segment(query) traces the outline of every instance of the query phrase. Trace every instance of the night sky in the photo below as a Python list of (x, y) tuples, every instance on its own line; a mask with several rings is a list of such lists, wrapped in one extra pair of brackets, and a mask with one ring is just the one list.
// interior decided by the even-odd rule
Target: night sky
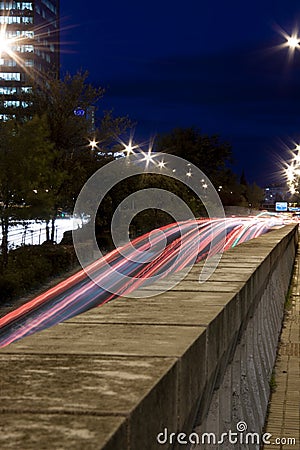
[(290, 59), (288, 48), (279, 47), (286, 40), (279, 32), (280, 27), (290, 36), (300, 25), (300, 0), (253, 0), (246, 2), (239, 0), (189, 0), (178, 2), (167, 0), (144, 2), (135, 0), (106, 2), (97, 0), (88, 0), (77, 9), (73, 0), (62, 0), (61, 5), (62, 50), (61, 58), (62, 70), (74, 73), (81, 68), (90, 72), (89, 80), (94, 84), (106, 88), (105, 96), (99, 105), (99, 110), (113, 108), (115, 115), (127, 115), (136, 122), (135, 135), (137, 140), (149, 140), (157, 134), (169, 131), (176, 127), (198, 126), (204, 134), (219, 134), (222, 139), (232, 144), (235, 163), (233, 170), (240, 175), (244, 167), (248, 182), (256, 181), (261, 187), (279, 180), (278, 154), (284, 158), (288, 157), (287, 147), (293, 148), (300, 140), (300, 50)]

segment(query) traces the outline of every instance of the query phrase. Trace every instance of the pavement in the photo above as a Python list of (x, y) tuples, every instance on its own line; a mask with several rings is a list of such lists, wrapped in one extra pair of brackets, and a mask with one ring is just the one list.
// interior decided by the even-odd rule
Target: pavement
[(300, 449), (300, 350), (300, 249), (298, 249), (295, 264), (292, 286), (284, 320), (272, 382), (274, 390), (270, 399), (269, 412), (266, 424), (266, 432), (272, 434), (272, 438), (270, 438), (271, 445), (266, 445), (262, 448), (271, 450), (274, 449)]

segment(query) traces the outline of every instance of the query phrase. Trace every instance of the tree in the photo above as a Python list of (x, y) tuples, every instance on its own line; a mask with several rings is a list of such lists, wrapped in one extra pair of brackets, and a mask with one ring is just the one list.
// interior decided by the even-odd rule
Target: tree
[(247, 185), (242, 194), (246, 202), (246, 206), (248, 206), (252, 208), (256, 208), (258, 209), (260, 207), (264, 197), (264, 191), (254, 182), (253, 184)]
[(249, 186), (248, 185), (248, 184), (245, 173), (244, 169), (243, 169), (240, 179), (240, 185), (241, 185), (245, 187)]
[(2, 236), (1, 248), (2, 254), (2, 263), (5, 267), (7, 263), (8, 247), (8, 232), (11, 223), (16, 220), (28, 215), (28, 210), (32, 199), (35, 193), (44, 188), (45, 177), (47, 177), (48, 168), (51, 163), (52, 157), (52, 146), (49, 141), (49, 132), (46, 122), (45, 117), (35, 117), (31, 120), (22, 124), (18, 123), (14, 120), (0, 123), (0, 213)]
[[(96, 233), (99, 238), (99, 242), (108, 236), (113, 216), (121, 202), (133, 194), (141, 190), (154, 189), (161, 189), (172, 193), (183, 200), (184, 204), (188, 206), (196, 217), (205, 214), (202, 203), (190, 188), (180, 181), (166, 174), (150, 173), (145, 173), (129, 177), (124, 179), (115, 185), (104, 198), (99, 208), (96, 221)], [(129, 227), (133, 237), (138, 235), (170, 223), (174, 222), (175, 219), (163, 211), (163, 204), (159, 198), (155, 207), (147, 208), (133, 217)], [(135, 214), (136, 203), (133, 199), (132, 202), (122, 209), (122, 220), (116, 227), (122, 227), (123, 223), (127, 223), (126, 217)], [(179, 204), (173, 205), (174, 212)], [(147, 190), (144, 195), (147, 196)]]
[(216, 187), (224, 184), (224, 178), (228, 178), (228, 171), (227, 164), (231, 162), (232, 153), (230, 144), (221, 141), (219, 135), (214, 135), (210, 136), (205, 134), (201, 134), (200, 130), (194, 127), (188, 128), (176, 128), (169, 133), (161, 135), (157, 138), (156, 149), (159, 151), (173, 154), (187, 160), (195, 165), (207, 175)]
[[(49, 173), (47, 202), (49, 207), (48, 219), (52, 224), (52, 229), (50, 239), (54, 241), (54, 223), (60, 208), (72, 210), (75, 199), (86, 180), (102, 165), (111, 160), (111, 156), (106, 146), (111, 144), (111, 139), (113, 135), (122, 132), (131, 124), (127, 118), (120, 118), (114, 119), (111, 112), (105, 113), (100, 128), (96, 129), (92, 121), (86, 118), (88, 112), (92, 110), (104, 94), (104, 89), (94, 87), (87, 82), (88, 73), (79, 72), (73, 76), (66, 74), (61, 81), (54, 77), (48, 79), (45, 86), (35, 85), (32, 92), (27, 97), (27, 101), (31, 106), (27, 109), (32, 114), (36, 114), (40, 117), (45, 115), (50, 131), (50, 140), (53, 145), (52, 171)], [(92, 148), (89, 143), (93, 138), (101, 147)]]

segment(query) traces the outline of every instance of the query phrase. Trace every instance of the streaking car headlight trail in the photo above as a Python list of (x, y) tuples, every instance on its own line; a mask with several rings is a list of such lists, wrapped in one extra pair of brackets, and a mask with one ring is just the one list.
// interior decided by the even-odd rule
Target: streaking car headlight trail
[[(257, 237), (273, 229), (285, 225), (284, 220), (280, 217), (269, 215), (265, 217), (244, 217), (208, 219), (197, 219), (174, 223), (161, 228), (154, 233), (153, 231), (137, 238), (120, 248), (114, 250), (89, 265), (88, 270), (84, 269), (18, 308), (0, 319), (0, 346), (4, 347), (13, 342), (64, 321), (95, 307), (102, 305), (120, 296), (125, 297), (139, 288), (145, 286), (149, 286), (149, 281), (157, 280), (182, 270), (206, 258), (216, 255), (220, 252)], [(156, 246), (160, 247), (160, 241), (164, 242), (163, 250), (158, 252), (157, 256), (145, 260), (144, 251), (153, 249), (154, 255)], [(126, 276), (124, 282), (118, 275)]]

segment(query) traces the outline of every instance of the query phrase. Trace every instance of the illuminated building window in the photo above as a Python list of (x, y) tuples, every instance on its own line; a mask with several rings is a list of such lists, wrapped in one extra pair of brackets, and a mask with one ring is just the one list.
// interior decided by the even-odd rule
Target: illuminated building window
[(11, 59), (6, 59), (0, 58), (0, 66), (11, 67), (15, 67), (17, 64), (15, 60)]
[(24, 93), (29, 93), (33, 82), (40, 83), (45, 83), (45, 77), (54, 70), (59, 76), (59, 0), (12, 1), (0, 1), (0, 25), (7, 41), (2, 46), (2, 55), (0, 52), (0, 101), (3, 94), (0, 104), (0, 121), (8, 118), (8, 109), (4, 110), (4, 100), (6, 108), (21, 107), (25, 108), (28, 104), (22, 103)]
[(7, 121), (13, 118), (15, 118), (15, 115), (0, 114), (0, 120), (3, 121)]
[(22, 17), (22, 23), (28, 24), (32, 24), (33, 22), (33, 17)]
[(21, 17), (4, 16), (0, 16), (0, 24), (6, 24), (21, 23)]
[(20, 101), (15, 101), (9, 100), (11, 101), (4, 101), (3, 104), (4, 102), (4, 107), (19, 107), (20, 105)]
[(9, 95), (13, 94), (17, 92), (17, 88), (15, 87), (11, 87), (3, 86), (5, 87), (0, 87), (0, 95)]
[(20, 107), (27, 108), (29, 106), (29, 102), (22, 101), (16, 100), (8, 100), (3, 102), (5, 108), (14, 107)]
[(11, 30), (7, 30), (6, 33), (6, 37), (9, 39), (13, 39), (18, 38), (16, 39), (25, 38), (33, 39), (34, 37), (34, 33), (33, 31), (29, 31)]
[(12, 9), (12, 2), (7, 2), (1, 1), (0, 4), (0, 9), (3, 10), (8, 10)]
[(11, 48), (13, 52), (30, 53), (28, 52), (33, 53), (34, 51), (34, 46), (32, 45), (19, 45), (15, 46), (12, 46)]
[(21, 79), (21, 74), (16, 72), (17, 73), (7, 72), (0, 72), (0, 79), (9, 81), (13, 80), (16, 81), (20, 81)]
[(28, 10), (33, 10), (33, 3), (31, 2), (15, 2), (16, 4), (16, 8), (21, 10), (30, 9)]

